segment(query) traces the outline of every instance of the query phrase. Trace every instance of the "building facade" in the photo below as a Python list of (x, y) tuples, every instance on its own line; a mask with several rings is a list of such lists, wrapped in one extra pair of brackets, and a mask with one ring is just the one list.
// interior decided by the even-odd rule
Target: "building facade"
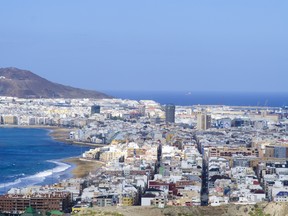
[(96, 114), (94, 113), (98, 113), (99, 115), (101, 107), (98, 105), (94, 105), (92, 106), (91, 107), (91, 115)]
[(206, 114), (208, 113), (203, 113), (201, 112), (197, 114), (197, 129), (200, 130), (206, 130), (210, 128), (211, 128), (211, 115)]
[(24, 212), (26, 208), (30, 206), (38, 210), (51, 210), (68, 211), (71, 206), (71, 198), (70, 193), (60, 192), (54, 193), (56, 192), (49, 194), (36, 194), (30, 195), (12, 194), (14, 195), (9, 194), (0, 196), (0, 212), (7, 212), (5, 213), (14, 212)]
[(166, 123), (175, 123), (175, 105), (171, 104), (167, 105), (165, 107), (165, 119)]

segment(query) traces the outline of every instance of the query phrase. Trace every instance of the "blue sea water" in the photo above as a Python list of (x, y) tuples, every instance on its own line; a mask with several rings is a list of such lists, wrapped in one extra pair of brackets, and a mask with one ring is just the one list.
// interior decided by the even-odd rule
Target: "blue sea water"
[(90, 148), (72, 145), (53, 140), (49, 135), (49, 131), (44, 129), (7, 128), (0, 128), (0, 195), (6, 192), (13, 187), (23, 187), (33, 185), (37, 185), (52, 184), (59, 181), (61, 179), (69, 177), (69, 172), (67, 172), (71, 166), (71, 165), (61, 162), (60, 159), (81, 155), (86, 150)]
[(134, 91), (136, 92), (128, 91), (109, 91), (105, 93), (112, 95), (117, 98), (137, 100), (153, 100), (163, 105), (173, 103), (171, 104), (186, 106), (199, 105), (217, 105), (240, 106), (259, 106), (280, 107), (288, 105), (288, 93), (260, 93), (238, 92), (195, 92), (183, 91), (175, 92), (161, 91)]

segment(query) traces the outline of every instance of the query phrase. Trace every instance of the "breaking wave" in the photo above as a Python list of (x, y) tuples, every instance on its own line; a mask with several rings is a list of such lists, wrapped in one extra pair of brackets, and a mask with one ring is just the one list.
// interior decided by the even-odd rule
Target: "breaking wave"
[(2, 183), (0, 185), (0, 193), (1, 193), (5, 192), (14, 187), (15, 188), (21, 188), (25, 187), (39, 184), (45, 181), (46, 178), (49, 177), (59, 178), (60, 174), (67, 170), (71, 167), (70, 165), (62, 162), (51, 160), (46, 161), (57, 165), (55, 168), (42, 171), (30, 176), (25, 176), (25, 174), (21, 175), (17, 175), (19, 176), (23, 176), (19, 178), (12, 182)]

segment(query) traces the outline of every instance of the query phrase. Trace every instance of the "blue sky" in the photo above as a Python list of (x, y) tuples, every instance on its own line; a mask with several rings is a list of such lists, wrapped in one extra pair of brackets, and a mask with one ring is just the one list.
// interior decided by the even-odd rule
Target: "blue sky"
[(80, 1), (66, 0), (33, 1), (29, 0), (1, 1), (0, 12), (0, 67), (12, 66), (29, 70), (52, 81), (77, 87), (105, 91), (150, 90), (173, 91), (220, 91), (287, 92), (288, 68), (288, 2), (284, 0), (280, 1), (252, 0), (209, 0), (183, 0), (179, 1), (161, 0), (130, 1), (126, 0), (107, 0), (103, 1), (91, 0)]

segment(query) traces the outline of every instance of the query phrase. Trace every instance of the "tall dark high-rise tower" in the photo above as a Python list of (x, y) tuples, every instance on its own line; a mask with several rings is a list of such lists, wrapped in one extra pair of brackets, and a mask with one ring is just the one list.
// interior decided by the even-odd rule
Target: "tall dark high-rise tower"
[(102, 108), (98, 105), (93, 105), (91, 108), (91, 115), (93, 115), (95, 113), (100, 113), (100, 108)]
[(169, 104), (165, 106), (165, 115), (166, 123), (175, 123), (175, 105), (171, 104)]

